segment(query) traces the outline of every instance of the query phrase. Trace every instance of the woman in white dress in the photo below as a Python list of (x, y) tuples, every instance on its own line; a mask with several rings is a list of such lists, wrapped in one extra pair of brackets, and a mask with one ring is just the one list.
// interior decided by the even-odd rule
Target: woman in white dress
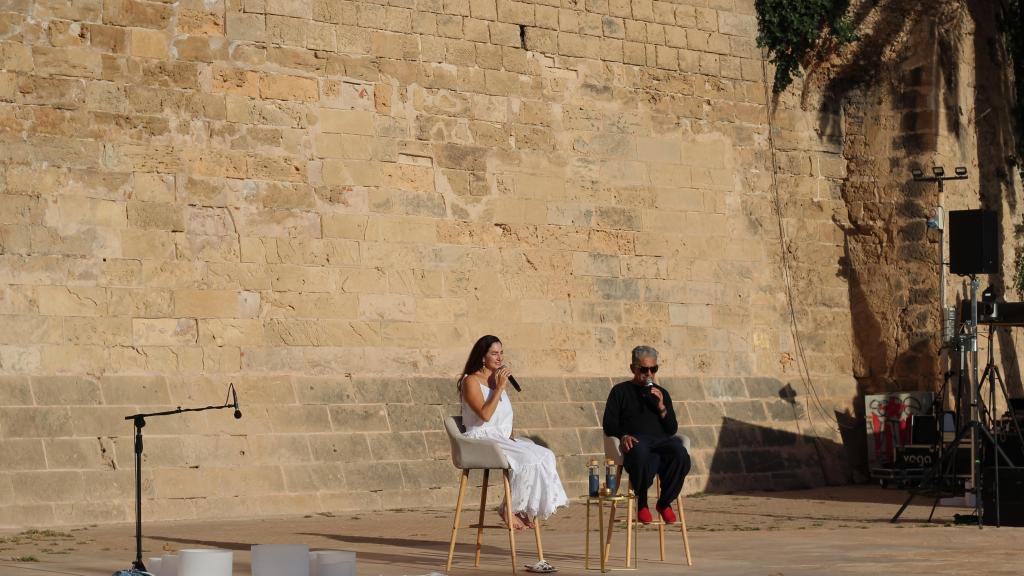
[(504, 518), (505, 505), (500, 508), (501, 517), (516, 529), (533, 526), (532, 517), (548, 518), (558, 507), (567, 506), (567, 497), (557, 472), (555, 456), (551, 450), (528, 441), (512, 439), (513, 421), (513, 410), (506, 391), (511, 370), (503, 364), (503, 349), (500, 340), (494, 336), (488, 335), (479, 339), (470, 352), (459, 386), (462, 403), (462, 414), (466, 437), (494, 440), (503, 451), (511, 466), (512, 520)]

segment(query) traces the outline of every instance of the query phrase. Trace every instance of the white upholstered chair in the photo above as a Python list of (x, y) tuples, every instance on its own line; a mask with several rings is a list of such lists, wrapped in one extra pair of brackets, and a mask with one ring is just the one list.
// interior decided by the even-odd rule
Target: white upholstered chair
[[(484, 525), (490, 470), (501, 470), (503, 479), (505, 503), (505, 517), (509, 519), (513, 518), (510, 479), (511, 468), (503, 452), (497, 444), (489, 440), (468, 438), (463, 435), (464, 428), (461, 416), (449, 416), (444, 418), (444, 424), (451, 446), (452, 464), (462, 471), (446, 567), (446, 572), (450, 571), (454, 554), (457, 532), (460, 527), (461, 510), (471, 470), (483, 470), (483, 476), (479, 517), (478, 522), (464, 527), (477, 529), (474, 567), (479, 566), (484, 528), (498, 528), (507, 530), (508, 534), (512, 561), (512, 573), (516, 573), (516, 556), (515, 535), (510, 522), (505, 527), (499, 524), (491, 525)], [(533, 523), (539, 561), (544, 561), (540, 527), (540, 519), (536, 518)]]

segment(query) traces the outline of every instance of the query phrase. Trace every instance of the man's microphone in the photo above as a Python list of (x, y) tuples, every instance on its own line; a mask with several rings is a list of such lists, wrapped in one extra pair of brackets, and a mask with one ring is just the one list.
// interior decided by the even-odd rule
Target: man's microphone
[(657, 397), (653, 394), (654, 384), (654, 380), (649, 374), (646, 379), (644, 391), (644, 395), (647, 400), (655, 406), (657, 405), (658, 401)]
[(233, 385), (234, 384), (230, 384), (230, 390), (232, 395), (234, 411), (233, 415), (235, 419), (241, 419), (242, 414), (239, 408), (239, 404), (236, 391)]

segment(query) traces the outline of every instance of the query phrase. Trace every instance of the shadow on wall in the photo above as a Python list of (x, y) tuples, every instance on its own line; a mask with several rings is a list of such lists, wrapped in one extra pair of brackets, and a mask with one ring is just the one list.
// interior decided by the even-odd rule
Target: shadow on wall
[[(1002, 14), (1006, 4), (987, 0), (972, 0), (967, 2), (967, 9), (975, 28), (974, 41), (974, 125), (981, 200), (985, 208), (1002, 211), (1005, 205), (1006, 213), (1001, 214), (1001, 220), (1017, 220), (1017, 199), (1013, 186), (1013, 171), (1017, 162), (1013, 118), (1011, 106), (1015, 99), (1011, 71), (999, 20), (1015, 16)], [(1007, 248), (1006, 240), (1000, 228), (1000, 243)]]
[(827, 439), (747, 423), (727, 417), (722, 419), (717, 443), (708, 471), (707, 492), (727, 492), (771, 489), (778, 490), (800, 489), (848, 483), (850, 474), (846, 449), (842, 444)]
[[(928, 0), (912, 3), (889, 0), (881, 2), (864, 2), (857, 5), (850, 15), (849, 21), (859, 36), (858, 41), (839, 59), (827, 59), (823, 62), (812, 65), (806, 85), (823, 85), (820, 90), (819, 129), (825, 139), (836, 142), (843, 140), (841, 104), (848, 93), (865, 83), (876, 82), (880, 76), (879, 62), (884, 54), (913, 34), (913, 29), (922, 23), (923, 18), (933, 19), (939, 0)], [(934, 149), (935, 134), (921, 134), (911, 128), (912, 135), (907, 144), (925, 147), (930, 146)], [(907, 117), (902, 119), (902, 123), (915, 122), (914, 118)], [(935, 29), (935, 23), (925, 22), (926, 26)], [(907, 79), (913, 83), (915, 79), (912, 73)], [(805, 103), (808, 95), (803, 95)]]
[[(976, 118), (975, 124), (980, 194), (983, 207), (998, 211), (1001, 221), (1018, 222), (1017, 197), (1013, 188), (1012, 172), (1015, 168), (1015, 138), (1010, 104), (1014, 101), (1010, 68), (998, 21), (1006, 17), (999, 12), (1006, 7), (998, 3), (973, 0), (967, 3), (969, 13), (977, 28), (974, 37), (975, 67), (974, 90)], [(998, 352), (1002, 375), (1010, 397), (1024, 397), (1020, 363), (1012, 332), (1021, 328), (1001, 329), (996, 333)], [(1004, 227), (999, 227), (999, 244), (1004, 252), (1002, 260), (1006, 263), (1008, 255), (1015, 262), (1016, 253), (1009, 252), (1014, 249), (1014, 238), (1004, 236)], [(998, 292), (1013, 300), (1007, 292), (1007, 279), (999, 275), (991, 275), (988, 279)]]

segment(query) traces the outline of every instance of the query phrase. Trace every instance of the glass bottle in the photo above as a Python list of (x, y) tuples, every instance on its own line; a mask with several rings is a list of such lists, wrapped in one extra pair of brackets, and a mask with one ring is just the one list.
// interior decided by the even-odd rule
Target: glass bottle
[(590, 461), (588, 466), (589, 470), (589, 495), (592, 497), (596, 497), (599, 495), (600, 491), (599, 465), (598, 460), (594, 459)]
[(616, 465), (614, 460), (610, 459), (606, 461), (606, 485), (611, 494), (615, 494), (617, 490), (616, 475)]

